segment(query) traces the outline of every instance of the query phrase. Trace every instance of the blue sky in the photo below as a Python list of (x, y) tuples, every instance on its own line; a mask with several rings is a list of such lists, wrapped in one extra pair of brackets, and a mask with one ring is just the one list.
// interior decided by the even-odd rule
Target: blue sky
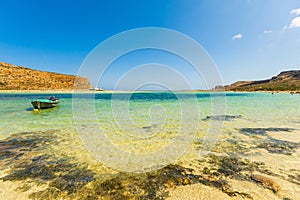
[[(102, 0), (95, 1), (47, 0), (41, 1), (3, 0), (0, 3), (0, 61), (42, 70), (71, 74), (76, 74), (85, 57), (102, 41), (120, 32), (135, 28), (146, 27), (161, 27), (175, 30), (187, 35), (203, 46), (216, 64), (225, 84), (231, 83), (238, 80), (251, 80), (268, 78), (284, 70), (300, 69), (300, 0), (294, 0), (196, 0)], [(193, 83), (195, 88), (201, 87), (202, 81), (196, 80), (191, 71), (186, 70), (187, 75)], [(116, 68), (108, 75), (107, 80), (120, 70)], [(109, 88), (113, 87), (113, 83), (103, 82), (104, 87)], [(148, 52), (146, 58), (150, 55), (157, 56)], [(148, 62), (147, 58), (140, 61)]]

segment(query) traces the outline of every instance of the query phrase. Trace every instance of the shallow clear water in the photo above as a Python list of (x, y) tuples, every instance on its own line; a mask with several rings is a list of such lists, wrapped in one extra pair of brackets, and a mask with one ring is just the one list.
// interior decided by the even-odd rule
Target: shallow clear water
[[(43, 138), (48, 138), (35, 146), (29, 146), (30, 152), (20, 155), (16, 161), (8, 160), (13, 158), (4, 153), (4, 158), (0, 160), (0, 165), (3, 173), (0, 177), (4, 177), (13, 172), (16, 167), (14, 163), (29, 161), (33, 164), (32, 158), (41, 155), (51, 155), (47, 160), (67, 158), (80, 165), (84, 165), (95, 174), (93, 180), (103, 180), (118, 173), (120, 169), (137, 167), (139, 171), (150, 173), (152, 169), (159, 169), (170, 164), (178, 164), (178, 166), (192, 168), (196, 174), (203, 174), (205, 167), (210, 169), (209, 176), (213, 176), (219, 180), (222, 176), (234, 189), (249, 194), (253, 199), (258, 199), (261, 192), (270, 196), (266, 199), (283, 198), (295, 199), (299, 196), (300, 176), (299, 146), (300, 138), (300, 95), (260, 93), (215, 93), (213, 101), (221, 103), (212, 108), (212, 100), (209, 93), (138, 92), (131, 95), (127, 93), (96, 93), (94, 99), (90, 99), (94, 94), (85, 94), (73, 96), (69, 94), (26, 94), (0, 93), (0, 138), (2, 146), (0, 150), (12, 150), (7, 138), (29, 137), (33, 141), (39, 141)], [(20, 176), (17, 181), (11, 178), (0, 183), (7, 187), (1, 191), (0, 196), (13, 198), (18, 197), (26, 198), (31, 194), (43, 196), (39, 192), (42, 188), (32, 186), (24, 192), (15, 189), (32, 177)], [(49, 97), (54, 95), (62, 101), (59, 106), (55, 108), (34, 112), (30, 103), (33, 99)], [(265, 164), (250, 170), (242, 164), (238, 167), (245, 170), (236, 171), (229, 167), (235, 175), (226, 174), (223, 168), (228, 164), (225, 158), (234, 156), (242, 161), (236, 163), (254, 162), (259, 161)], [(130, 163), (130, 156), (123, 159), (114, 159), (115, 155), (109, 145), (103, 144), (105, 140), (96, 142), (98, 134), (92, 134), (93, 130), (100, 130), (110, 141), (114, 145), (129, 155), (141, 155), (134, 158), (135, 162)], [(259, 173), (272, 178), (281, 185), (281, 190), (272, 194), (272, 186), (266, 186), (250, 178), (255, 173)], [(73, 198), (77, 191), (85, 192), (85, 183), (73, 192), (55, 186), (60, 191), (57, 195), (50, 198)], [(144, 193), (133, 193), (129, 191), (129, 198), (141, 197)], [(91, 155), (91, 149), (84, 145), (95, 145), (99, 149)], [(102, 193), (98, 195), (117, 198), (118, 190), (115, 194)], [(152, 164), (146, 157), (153, 156), (154, 165), (148, 168), (144, 165)], [(115, 182), (126, 181), (122, 174)], [(135, 179), (141, 182), (148, 180), (140, 177)], [(208, 151), (207, 155), (201, 158), (200, 153)], [(159, 151), (169, 146), (173, 147), (163, 152)], [(46, 180), (39, 176), (46, 184), (54, 180)], [(255, 192), (257, 188), (265, 189), (259, 193)], [(241, 181), (247, 185), (241, 188), (241, 182), (234, 182)], [(104, 159), (109, 153), (111, 160)], [(15, 188), (12, 192), (8, 192), (8, 188)], [(103, 158), (104, 163), (97, 162)], [(116, 165), (123, 166), (116, 169)], [(20, 150), (13, 149), (14, 153)], [(225, 99), (224, 107), (221, 106)], [(120, 188), (120, 193), (125, 193)], [(56, 193), (52, 191), (48, 195)], [(236, 193), (238, 197), (243, 195)], [(128, 163), (124, 164), (127, 158)], [(188, 136), (193, 133), (193, 137)], [(210, 139), (214, 142), (209, 143)], [(213, 157), (217, 156), (220, 160)], [(211, 133), (207, 134), (209, 129)]]
[[(0, 105), (1, 109), (0, 118), (1, 122), (0, 127), (0, 138), (4, 138), (11, 134), (26, 131), (44, 130), (56, 128), (64, 128), (73, 127), (72, 94), (55, 94), (61, 101), (60, 105), (56, 108), (52, 109), (44, 110), (38, 113), (33, 113), (31, 103), (32, 99), (49, 97), (54, 94), (15, 94), (0, 93)], [(226, 113), (230, 115), (241, 114), (243, 118), (260, 122), (264, 122), (268, 125), (278, 124), (278, 119), (281, 125), (299, 126), (300, 108), (299, 104), (300, 100), (300, 95), (278, 94), (272, 95), (269, 93), (226, 93)], [(129, 108), (130, 115), (136, 123), (149, 118), (148, 113), (149, 110), (154, 104), (168, 110), (167, 116), (175, 118), (180, 110), (176, 96), (171, 93), (151, 93), (141, 93), (133, 94), (130, 99)], [(107, 121), (108, 124), (111, 120), (104, 119), (111, 115), (111, 98), (112, 94), (103, 94), (99, 93), (95, 95), (95, 107), (99, 121)], [(211, 114), (211, 99), (209, 93), (196, 94), (202, 119)], [(194, 96), (185, 95), (179, 98), (188, 99)], [(82, 104), (86, 103), (83, 100)]]

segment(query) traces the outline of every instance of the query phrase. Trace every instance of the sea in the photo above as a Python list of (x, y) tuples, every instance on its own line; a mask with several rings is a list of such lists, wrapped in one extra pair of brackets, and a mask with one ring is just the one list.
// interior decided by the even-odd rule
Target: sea
[[(203, 92), (141, 91), (98, 91), (100, 92), (48, 93), (14, 93), (0, 92), (0, 199), (271, 199), (300, 199), (300, 94), (257, 92)], [(33, 109), (31, 101), (50, 97), (51, 95), (61, 100), (56, 108), (40, 110)]]

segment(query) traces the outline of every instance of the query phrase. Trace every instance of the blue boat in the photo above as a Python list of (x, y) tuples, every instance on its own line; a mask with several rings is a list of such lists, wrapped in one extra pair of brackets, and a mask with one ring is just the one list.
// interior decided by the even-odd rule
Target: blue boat
[(31, 103), (35, 109), (43, 109), (56, 107), (60, 102), (60, 100), (55, 98), (56, 97), (51, 97), (48, 99), (38, 99), (31, 102)]

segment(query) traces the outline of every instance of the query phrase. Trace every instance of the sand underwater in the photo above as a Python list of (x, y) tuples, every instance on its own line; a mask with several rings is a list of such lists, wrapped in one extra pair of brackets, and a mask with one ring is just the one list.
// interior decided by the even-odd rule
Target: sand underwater
[[(61, 99), (61, 104), (55, 108), (34, 113), (30, 104), (31, 99), (47, 97), (54, 94), (28, 93), (0, 93), (0, 121), (0, 199), (146, 199), (268, 199), (295, 200), (300, 199), (300, 95), (260, 93), (226, 93), (226, 115), (215, 115), (211, 110), (211, 99), (209, 93), (197, 93), (196, 98), (200, 114), (199, 119), (188, 119), (185, 123), (196, 132), (188, 148), (182, 156), (167, 165), (155, 170), (147, 170), (143, 173), (134, 173), (118, 171), (99, 162), (95, 158), (84, 146), (74, 122), (74, 116), (72, 104), (72, 94), (59, 93), (54, 95)], [(111, 103), (112, 95), (108, 93), (96, 93), (95, 106), (95, 112), (101, 128), (114, 143), (125, 151), (136, 153), (152, 152), (166, 145), (175, 138), (180, 122), (181, 107), (176, 96), (167, 92), (141, 92), (132, 95), (129, 100), (129, 109), (130, 115), (136, 126), (140, 127), (147, 133), (158, 132), (150, 138), (141, 140), (132, 140), (129, 136), (125, 136), (115, 123), (111, 110)], [(216, 144), (203, 156), (199, 156), (199, 152), (204, 151), (204, 144), (208, 129), (215, 122), (222, 123), (221, 131), (218, 136)], [(84, 97), (79, 101), (86, 107)], [(157, 125), (150, 120), (164, 122)], [(153, 119), (149, 119), (149, 110), (151, 110)], [(183, 102), (189, 103), (188, 96)], [(178, 141), (179, 148), (182, 141)], [(182, 143), (186, 142), (183, 136)], [(164, 119), (160, 118), (164, 114)]]

